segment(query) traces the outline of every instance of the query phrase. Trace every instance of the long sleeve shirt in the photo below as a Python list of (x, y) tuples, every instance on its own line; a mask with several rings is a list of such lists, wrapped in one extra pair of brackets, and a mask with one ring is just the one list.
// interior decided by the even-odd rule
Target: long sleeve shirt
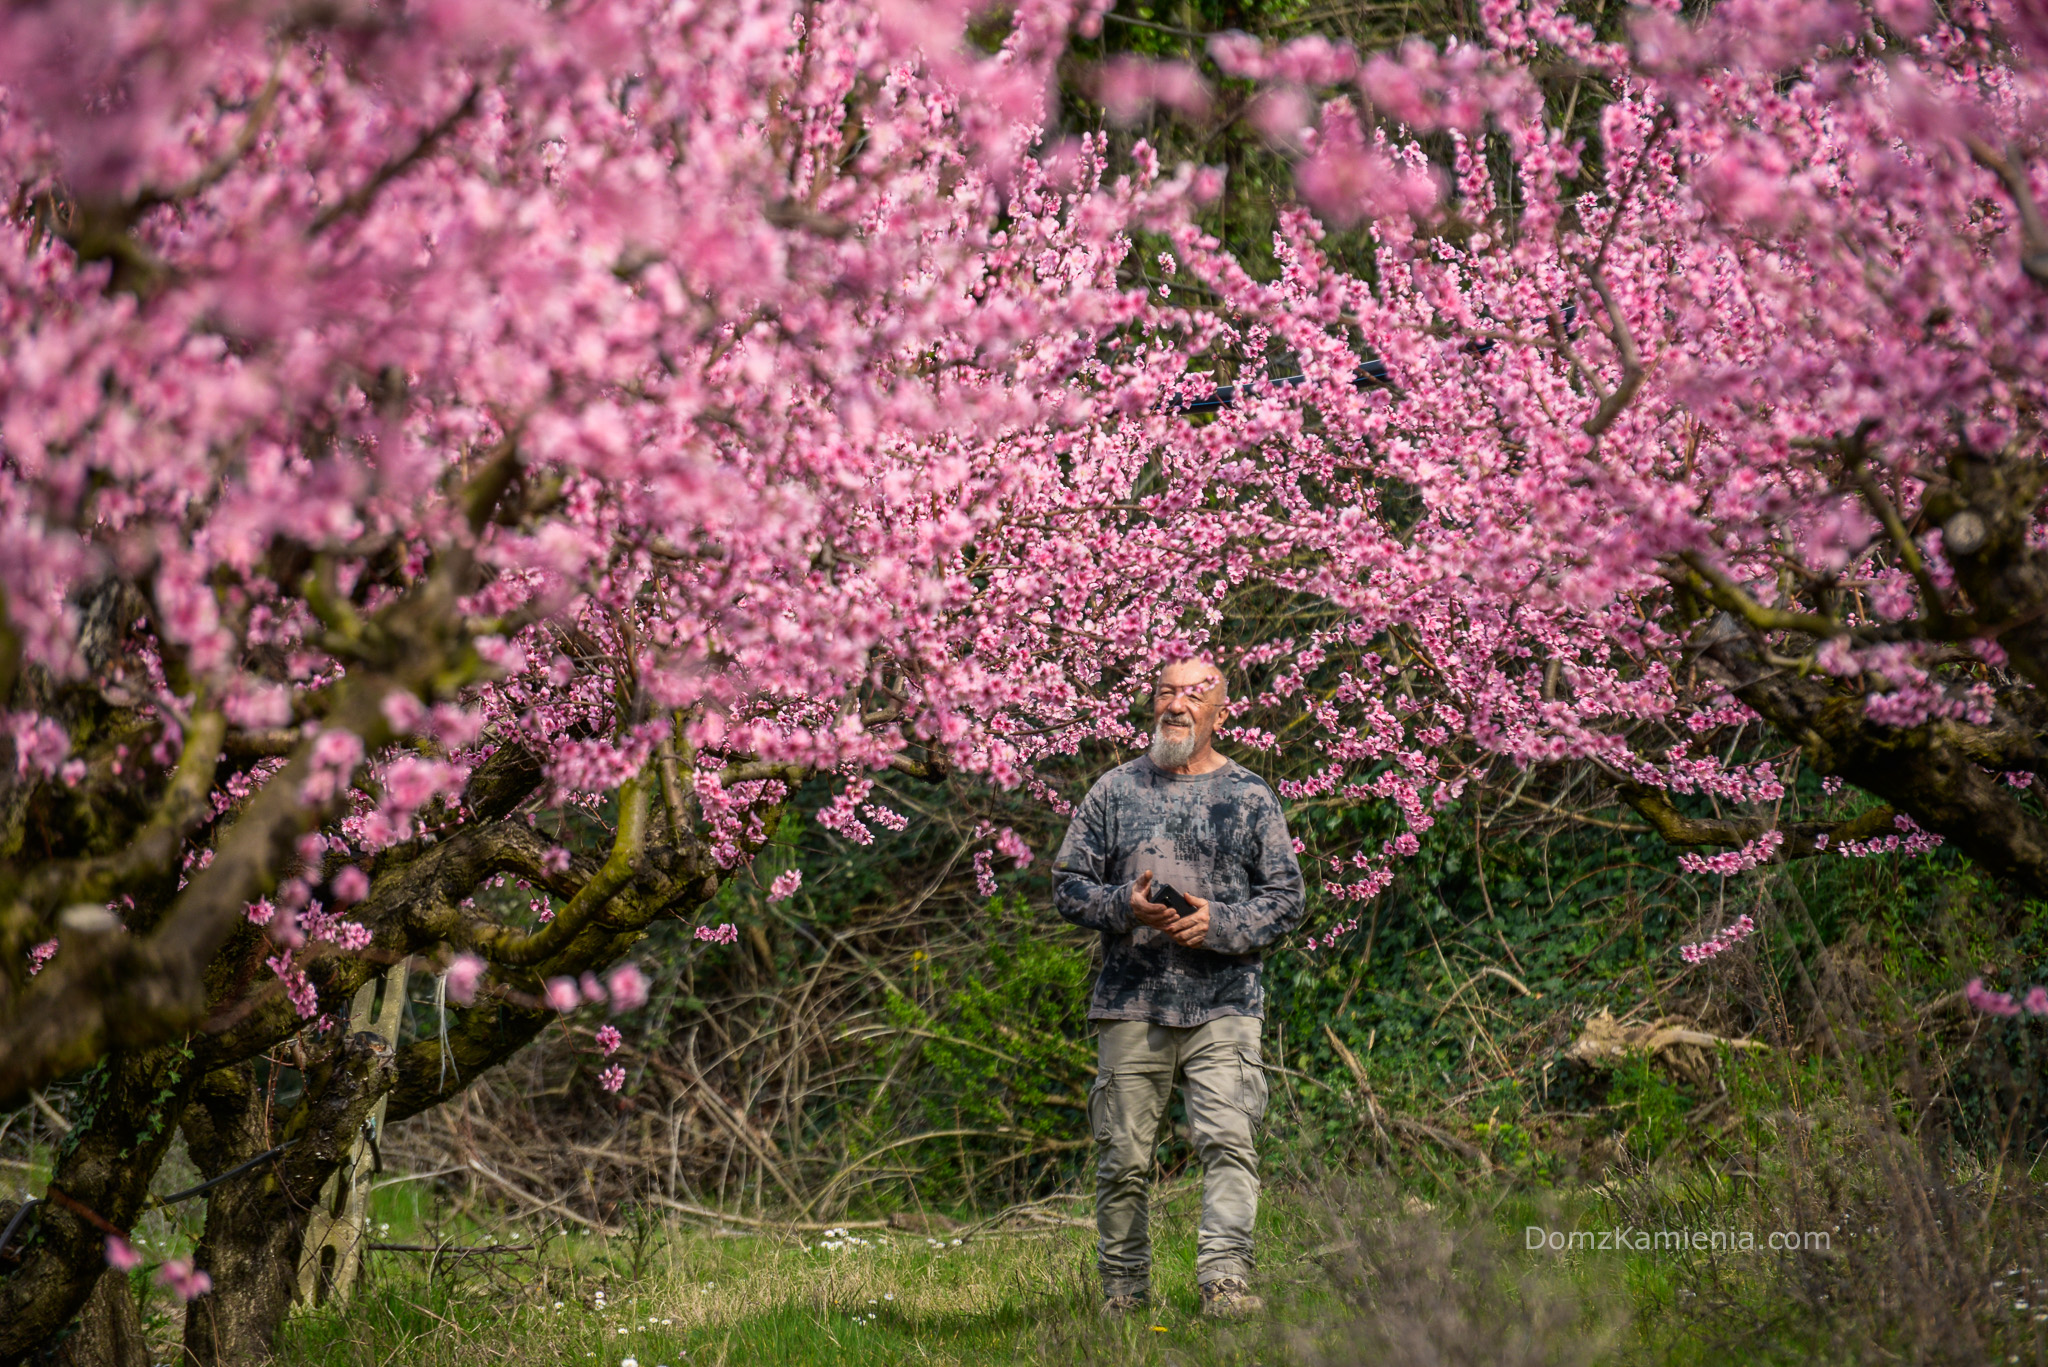
[[(1093, 786), (1078, 808), (1054, 863), (1054, 906), (1067, 921), (1101, 932), (1103, 961), (1088, 1013), (1093, 1020), (1136, 1020), (1186, 1029), (1228, 1014), (1263, 1018), (1261, 952), (1299, 924), (1305, 912), (1303, 879), (1278, 800), (1261, 778), (1232, 760), (1205, 775), (1169, 774), (1142, 756), (1111, 771)], [(1133, 883), (1147, 869), (1154, 881), (1209, 901), (1210, 927), (1202, 947), (1185, 948), (1157, 929), (1138, 922), (1129, 902)]]

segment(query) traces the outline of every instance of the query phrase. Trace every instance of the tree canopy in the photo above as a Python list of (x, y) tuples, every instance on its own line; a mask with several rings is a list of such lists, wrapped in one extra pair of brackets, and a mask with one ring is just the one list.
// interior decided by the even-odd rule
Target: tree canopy
[[(179, 1111), (200, 1086), (295, 1036), (325, 1050), (330, 1129), (388, 1093), (394, 1118), (434, 1105), (584, 999), (636, 1000), (631, 945), (656, 919), (689, 917), (747, 864), (795, 783), (835, 775), (825, 826), (855, 842), (904, 818), (871, 799), (874, 771), (968, 772), (1060, 802), (1035, 767), (1088, 741), (1126, 741), (1153, 662), (1211, 648), (1242, 678), (1234, 744), (1316, 757), (1282, 796), (1384, 808), (1382, 846), (1312, 852), (1338, 931), (1470, 785), (1505, 767), (1577, 764), (1715, 875), (1769, 860), (1954, 845), (2024, 895), (2048, 894), (2048, 829), (2039, 803), (2048, 643), (2041, 416), (2048, 371), (2048, 226), (2039, 208), (2048, 20), (2030, 0), (1949, 6), (1731, 0), (1689, 20), (1664, 3), (1597, 26), (1550, 0), (1487, 0), (1473, 38), (1365, 54), (1326, 39), (1210, 41), (1211, 74), (1250, 93), (1243, 113), (1298, 174), (1263, 274), (1201, 226), (1221, 176), (1099, 132), (1048, 134), (1061, 62), (1101, 10), (1029, 0), (993, 17), (953, 0), (256, 5), (170, 1), (14, 7), (0, 17), (0, 347), (0, 711), (0, 1106), (64, 1075)], [(0, 1283), (0, 1360), (70, 1316), (101, 1266), (99, 1227), (66, 1205)], [(455, 1024), (386, 1060), (358, 1057), (329, 1025), (358, 986), (408, 954), (448, 971)], [(102, 1222), (132, 1222), (169, 1131), (112, 1108), (67, 1160), (65, 1191)], [(1123, 57), (1089, 77), (1109, 115), (1208, 108), (1200, 70)], [(1839, 820), (1780, 821), (1779, 802), (1800, 765), (1881, 800)], [(608, 850), (568, 850), (537, 819), (570, 806), (603, 820)], [(1329, 232), (1357, 228), (1366, 250), (1332, 255)]]

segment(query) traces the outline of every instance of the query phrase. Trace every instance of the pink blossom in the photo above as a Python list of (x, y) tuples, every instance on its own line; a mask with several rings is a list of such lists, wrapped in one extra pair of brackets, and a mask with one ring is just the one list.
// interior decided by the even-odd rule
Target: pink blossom
[(358, 866), (348, 865), (336, 872), (329, 880), (329, 886), (338, 904), (345, 904), (362, 901), (370, 893), (369, 879)]
[(424, 704), (410, 692), (395, 690), (386, 694), (379, 704), (380, 710), (393, 730), (401, 734), (408, 734), (417, 730), (427, 714)]
[(1982, 977), (1970, 979), (1964, 989), (1965, 1000), (1974, 1009), (1985, 1014), (2007, 1017), (2018, 1016), (2023, 1008), (2008, 994), (1986, 989)]
[(1160, 62), (1120, 56), (1105, 63), (1096, 76), (1095, 93), (1112, 123), (1130, 125), (1144, 116), (1155, 102), (1182, 114), (1199, 117), (1206, 112), (1211, 98), (1208, 85), (1190, 64), (1177, 61)]
[(1699, 963), (1722, 953), (1748, 937), (1755, 931), (1755, 923), (1749, 915), (1743, 914), (1706, 941), (1680, 946), (1680, 955), (1687, 963)]
[(626, 1079), (625, 1071), (622, 1065), (614, 1063), (602, 1070), (599, 1076), (599, 1084), (603, 1090), (614, 1093), (619, 1092), (624, 1086)]
[(194, 1270), (190, 1262), (180, 1259), (170, 1259), (161, 1264), (155, 1278), (178, 1302), (187, 1303), (209, 1293), (212, 1287), (210, 1276), (206, 1272)]
[(700, 925), (695, 930), (695, 938), (700, 941), (728, 945), (736, 943), (739, 936), (738, 928), (730, 923), (724, 923), (715, 927)]
[(1014, 861), (1016, 867), (1021, 868), (1028, 866), (1033, 860), (1033, 853), (1023, 840), (1012, 828), (1005, 826), (997, 834), (995, 844), (998, 852)]
[(293, 964), (293, 948), (285, 948), (280, 954), (266, 959), (266, 964), (283, 984), (286, 996), (300, 1019), (310, 1019), (319, 1013), (317, 991), (304, 970)]
[(1737, 849), (1710, 856), (1684, 854), (1679, 857), (1679, 866), (1687, 871), (1728, 875), (1744, 871), (1770, 861), (1785, 840), (1782, 831), (1769, 830)]
[(767, 893), (766, 900), (771, 903), (789, 899), (802, 884), (802, 871), (798, 869), (788, 869), (774, 878)]
[(35, 977), (56, 953), (59, 946), (59, 941), (54, 938), (31, 946), (28, 952), (28, 976)]
[(574, 1012), (582, 1003), (576, 979), (565, 976), (558, 976), (548, 980), (546, 984), (546, 994), (549, 1004), (560, 1013)]
[(648, 999), (649, 985), (645, 976), (638, 966), (629, 962), (620, 965), (611, 970), (606, 980), (613, 1013), (635, 1010), (644, 1005)]
[(116, 1235), (108, 1235), (105, 1241), (105, 1261), (110, 1268), (117, 1272), (129, 1272), (141, 1264), (141, 1256), (126, 1239)]
[(486, 972), (486, 965), (483, 959), (471, 953), (464, 952), (457, 955), (448, 967), (446, 975), (446, 989), (448, 998), (463, 1006), (472, 1005)]
[(555, 846), (548, 849), (542, 857), (542, 865), (545, 871), (552, 873), (566, 872), (570, 868), (571, 858), (569, 851), (563, 847)]
[(25, 774), (33, 771), (46, 776), (57, 772), (64, 762), (70, 746), (69, 735), (63, 726), (53, 719), (26, 711), (5, 713), (7, 728), (13, 739), (17, 772)]
[(595, 1040), (605, 1056), (609, 1056), (622, 1046), (622, 1036), (615, 1026), (607, 1024), (599, 1028), (595, 1033)]

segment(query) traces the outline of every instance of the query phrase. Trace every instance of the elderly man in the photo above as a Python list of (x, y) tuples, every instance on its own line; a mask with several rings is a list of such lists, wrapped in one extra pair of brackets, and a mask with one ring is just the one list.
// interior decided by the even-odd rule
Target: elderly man
[(1214, 750), (1211, 738), (1228, 713), (1221, 671), (1207, 658), (1168, 662), (1155, 682), (1153, 743), (1148, 755), (1122, 765), (1097, 782), (1080, 805), (1055, 863), (1055, 906), (1068, 921), (1101, 932), (1103, 959), (1089, 1014), (1099, 1024), (1099, 1069), (1089, 1096), (1089, 1116), (1097, 1147), (1098, 1264), (1107, 1314), (1133, 1311), (1149, 1301), (1148, 1184), (1174, 1080), (1181, 1084), (1191, 1140), (1205, 1169), (1196, 1276), (1204, 1314), (1238, 1316), (1263, 1308), (1248, 1287), (1259, 1182), (1253, 1136), (1268, 1099), (1261, 1063), (1261, 952), (1298, 924), (1304, 912), (1303, 881), (1278, 800), (1260, 777)]

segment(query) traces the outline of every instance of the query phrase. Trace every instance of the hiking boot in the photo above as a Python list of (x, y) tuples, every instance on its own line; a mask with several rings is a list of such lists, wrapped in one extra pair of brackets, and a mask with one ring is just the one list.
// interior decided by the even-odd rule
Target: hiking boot
[(1264, 1300), (1250, 1292), (1248, 1285), (1243, 1278), (1227, 1276), (1199, 1285), (1202, 1315), (1211, 1317), (1239, 1319), (1261, 1312), (1264, 1308)]
[(1145, 1310), (1149, 1303), (1149, 1298), (1145, 1293), (1124, 1293), (1106, 1295), (1101, 1308), (1102, 1315), (1106, 1318), (1114, 1319)]

